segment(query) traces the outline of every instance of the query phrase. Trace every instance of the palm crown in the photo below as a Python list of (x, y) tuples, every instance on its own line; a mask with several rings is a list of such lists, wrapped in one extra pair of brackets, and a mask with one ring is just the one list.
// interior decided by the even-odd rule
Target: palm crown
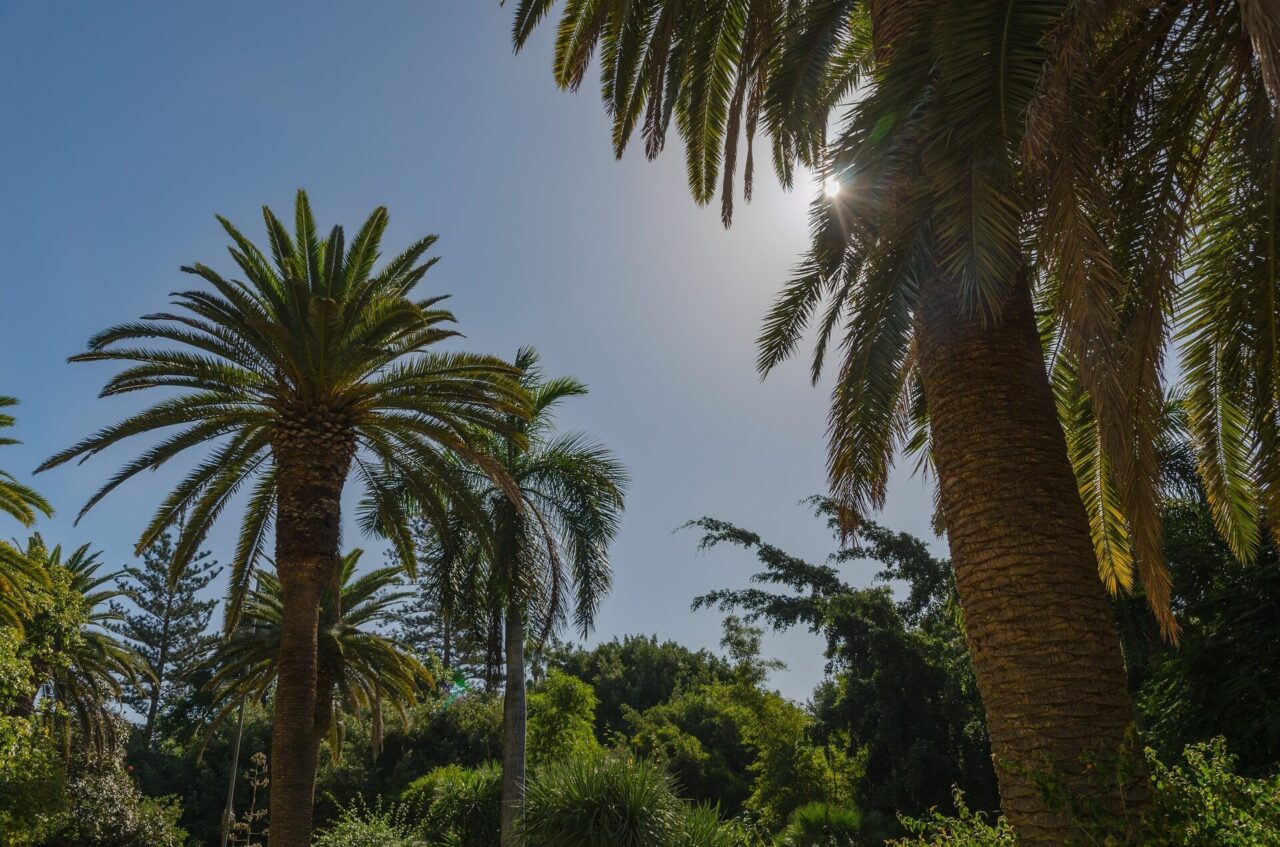
[(480, 570), (489, 587), (482, 599), (492, 607), (521, 606), (544, 639), (556, 625), (568, 618), (583, 635), (592, 627), (596, 609), (612, 583), (607, 549), (617, 530), (628, 475), (608, 449), (576, 433), (555, 435), (553, 410), (564, 398), (586, 394), (586, 386), (572, 378), (544, 379), (535, 350), (520, 349), (515, 361), (530, 399), (531, 413), (527, 419), (510, 419), (511, 435), (486, 436), (488, 456), (502, 466), (511, 481), (510, 489), (494, 484), (488, 476), (470, 471), (474, 500), (482, 505), (484, 519), (478, 523), (453, 522), (454, 537), (444, 539), (438, 547), (442, 560), (432, 566), (457, 572), (456, 559)]
[(387, 495), (389, 474), (410, 487), (428, 515), (442, 513), (451, 475), (441, 473), (453, 452), (501, 474), (476, 447), (476, 433), (491, 428), (506, 432), (523, 411), (524, 397), (510, 366), (493, 357), (429, 350), (454, 335), (452, 314), (438, 307), (443, 296), (414, 300), (409, 296), (436, 260), (425, 256), (437, 237), (425, 236), (375, 271), (388, 215), (382, 207), (373, 212), (348, 245), (340, 225), (320, 239), (306, 194), (298, 191), (293, 236), (269, 209), (263, 208), (271, 260), (225, 219), (218, 219), (234, 244), (228, 249), (244, 280), (228, 279), (202, 263), (182, 269), (206, 282), (209, 288), (175, 293), (174, 309), (100, 332), (73, 361), (115, 361), (128, 365), (105, 384), (104, 397), (157, 388), (179, 389), (181, 393), (94, 434), (45, 462), (41, 470), (89, 456), (133, 436), (179, 427), (118, 471), (86, 504), (81, 515), (123, 482), (190, 449), (218, 441), (206, 459), (179, 482), (154, 515), (137, 544), (141, 551), (170, 527), (178, 531), (173, 568), (184, 567), (208, 529), (237, 492), (247, 488), (249, 495), (232, 569), (232, 598), (242, 596), (277, 512), (277, 472), (283, 458), (335, 456), (343, 476), (349, 463), (372, 497), (383, 504), (389, 530), (407, 564), (414, 561), (406, 516)]

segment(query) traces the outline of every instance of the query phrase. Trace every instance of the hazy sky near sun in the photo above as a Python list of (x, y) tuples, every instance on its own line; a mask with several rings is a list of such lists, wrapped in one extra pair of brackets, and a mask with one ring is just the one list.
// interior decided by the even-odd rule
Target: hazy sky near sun
[[(739, 207), (734, 229), (723, 231), (717, 208), (698, 208), (688, 197), (678, 141), (654, 164), (637, 149), (615, 162), (594, 76), (572, 97), (553, 86), (548, 26), (525, 53), (513, 56), (509, 39), (511, 10), (492, 0), (424, 0), (396, 2), (48, 3), (0, 2), (0, 247), (0, 393), (19, 396), (17, 433), (25, 444), (0, 451), (0, 466), (24, 479), (44, 457), (138, 407), (137, 400), (95, 398), (110, 366), (66, 364), (95, 330), (164, 307), (168, 292), (196, 284), (177, 268), (197, 260), (231, 272), (216, 212), (260, 240), (262, 203), (288, 215), (295, 189), (306, 187), (323, 231), (340, 222), (352, 231), (377, 204), (391, 210), (385, 249), (395, 252), (417, 235), (438, 232), (440, 261), (420, 290), (450, 293), (469, 349), (511, 356), (521, 344), (539, 347), (549, 373), (574, 375), (590, 384), (592, 394), (564, 406), (561, 423), (605, 441), (629, 467), (634, 482), (614, 554), (615, 588), (599, 614), (595, 639), (637, 631), (715, 648), (720, 615), (688, 610), (692, 597), (715, 587), (745, 584), (756, 560), (736, 549), (697, 554), (695, 533), (676, 528), (703, 514), (738, 522), (794, 553), (820, 559), (833, 545), (825, 529), (797, 501), (823, 489), (826, 389), (808, 386), (806, 361), (795, 361), (761, 383), (753, 367), (758, 322), (805, 243), (809, 181), (784, 194), (766, 171), (759, 175), (754, 203)], [(119, 449), (33, 480), (59, 511), (38, 528), (53, 541), (95, 544), (112, 564), (127, 560), (137, 535), (180, 467), (146, 475), (113, 494), (74, 529), (71, 519), (92, 491), (132, 453)], [(821, 642), (803, 632), (768, 638), (765, 649), (790, 665), (773, 679), (789, 696), (804, 699), (822, 672)], [(929, 537), (930, 494), (923, 482), (898, 475), (882, 523)], [(208, 541), (216, 557), (227, 559), (236, 524), (228, 515)], [(862, 583), (876, 568), (867, 564), (847, 574)], [(376, 547), (350, 526), (347, 543)], [(10, 521), (0, 526), (5, 537), (21, 531)]]

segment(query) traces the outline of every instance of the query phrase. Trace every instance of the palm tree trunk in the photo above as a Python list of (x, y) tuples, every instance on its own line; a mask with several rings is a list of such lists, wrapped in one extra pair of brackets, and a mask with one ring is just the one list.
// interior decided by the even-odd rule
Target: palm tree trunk
[(527, 715), (524, 667), (524, 622), (522, 610), (517, 603), (512, 603), (506, 611), (505, 633), (506, 680), (504, 706), (503, 779), (502, 787), (501, 847), (514, 847), (519, 843), (517, 827), (523, 803), (526, 763), (526, 729)]
[(276, 565), (282, 588), (283, 616), (272, 732), (269, 835), (270, 847), (310, 847), (314, 790), (320, 739), (314, 731), (318, 685), (317, 658), (319, 616), (322, 596), (334, 579), (339, 559), (341, 497), (351, 453), (302, 437), (295, 444), (275, 447), (278, 499), (276, 543)]
[(965, 317), (954, 281), (937, 277), (924, 283), (918, 313), (918, 350), (942, 505), (977, 683), (984, 703), (1004, 810), (1024, 845), (1060, 845), (1082, 834), (1069, 809), (1047, 801), (1035, 776), (1045, 774), (1066, 792), (1120, 818), (1146, 808), (1150, 794), (1138, 762), (1127, 785), (1094, 778), (1087, 757), (1131, 756), (1134, 716), (1112, 610), (1098, 575), (1089, 527), (1055, 411), (1027, 284), (1013, 286), (998, 322)]

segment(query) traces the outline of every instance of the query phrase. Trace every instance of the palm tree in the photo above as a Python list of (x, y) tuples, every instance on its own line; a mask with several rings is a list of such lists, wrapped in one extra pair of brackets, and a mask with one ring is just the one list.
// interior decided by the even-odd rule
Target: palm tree
[(149, 674), (141, 657), (111, 634), (107, 626), (120, 618), (108, 604), (122, 593), (112, 585), (120, 571), (101, 574), (100, 552), (91, 552), (88, 543), (77, 548), (64, 557), (61, 545), (48, 548), (39, 533), (31, 536), (22, 555), (44, 572), (46, 589), (38, 593), (45, 599), (35, 601), (25, 622), (32, 647), (32, 665), (37, 686), (30, 705), (33, 710), (42, 701), (52, 706), (45, 713), (70, 754), (73, 730), (64, 720), (68, 715), (91, 753), (102, 753), (114, 743), (117, 718), (109, 708), (123, 695), (125, 683), (139, 688)]
[[(1274, 164), (1274, 103), (1280, 27), (1268, 4), (1031, 2), (805, 2), (567, 2), (556, 41), (557, 81), (573, 88), (594, 48), (601, 48), (602, 88), (619, 152), (632, 132), (626, 116), (658, 93), (692, 152), (726, 133), (736, 109), (733, 81), (769, 70), (761, 101), (776, 155), (820, 166), (837, 194), (814, 203), (814, 247), (765, 323), (759, 366), (764, 373), (793, 353), (810, 321), (819, 327), (813, 371), (816, 380), (832, 335), (846, 336), (830, 417), (830, 478), (851, 522), (881, 503), (893, 457), (901, 447), (916, 449), (934, 470), (1000, 774), (1005, 810), (1027, 843), (1060, 843), (1073, 828), (1068, 816), (1047, 807), (1031, 776), (1046, 763), (1072, 792), (1091, 795), (1112, 812), (1125, 805), (1121, 786), (1099, 793), (1083, 761), (1091, 750), (1124, 751), (1133, 711), (1125, 688), (1114, 625), (1095, 573), (1116, 589), (1140, 580), (1167, 636), (1176, 637), (1160, 540), (1158, 436), (1163, 403), (1161, 366), (1177, 274), (1217, 268), (1211, 303), (1230, 312), (1200, 354), (1199, 426), (1205, 467), (1223, 466), (1219, 511), (1255, 516), (1266, 510), (1269, 487), (1251, 485), (1274, 455), (1274, 424), (1250, 445), (1246, 418), (1276, 417), (1267, 380), (1274, 349), (1254, 307), (1275, 289)], [(1238, 177), (1218, 194), (1235, 211), (1215, 228), (1194, 228), (1205, 164), (1219, 163)], [(1045, 309), (1056, 383), (1076, 393), (1057, 397), (1071, 431), (1068, 451), (1041, 355), (1032, 299)], [(838, 138), (815, 153), (813, 141), (852, 80), (866, 83)], [(517, 8), (516, 47), (555, 2), (530, 0)], [(773, 14), (776, 37), (763, 52), (745, 36), (742, 22)], [(1217, 233), (1199, 264), (1176, 261), (1181, 244)], [(670, 30), (650, 23), (673, 9), (683, 23)], [(1143, 807), (1142, 785), (1135, 776), (1127, 802)], [(690, 184), (701, 172), (690, 153)], [(1218, 420), (1235, 439), (1211, 431)]]
[(348, 244), (340, 225), (320, 239), (306, 194), (298, 191), (293, 235), (269, 209), (263, 208), (271, 260), (228, 221), (218, 218), (233, 244), (229, 251), (244, 280), (228, 279), (203, 263), (183, 268), (208, 286), (174, 294), (174, 309), (102, 331), (73, 362), (112, 361), (127, 363), (103, 388), (105, 397), (158, 388), (166, 391), (165, 399), (51, 457), (40, 470), (87, 457), (131, 437), (178, 427), (117, 472), (87, 503), (81, 515), (119, 485), (191, 448), (208, 447), (210, 454), (176, 485), (140, 536), (138, 550), (145, 549), (169, 528), (176, 531), (174, 571), (185, 566), (214, 521), (239, 492), (247, 492), (239, 540), (232, 563), (229, 610), (246, 594), (255, 562), (274, 526), (275, 556), (283, 603), (271, 770), (272, 844), (276, 847), (305, 847), (309, 844), (318, 741), (312, 730), (317, 694), (317, 640), (321, 599), (338, 578), (342, 491), (352, 473), (371, 497), (385, 503), (386, 526), (405, 563), (414, 561), (407, 523), (391, 495), (390, 476), (410, 488), (428, 516), (442, 514), (453, 482), (443, 471), (454, 454), (465, 456), (503, 479), (502, 471), (476, 449), (479, 432), (510, 432), (526, 405), (510, 366), (488, 356), (429, 352), (434, 345), (457, 335), (439, 296), (415, 301), (410, 294), (436, 260), (424, 258), (437, 237), (422, 238), (375, 271), (388, 218), (385, 208), (374, 211)]
[[(33, 578), (38, 579), (40, 571), (22, 555), (21, 551), (7, 541), (0, 539), (0, 622), (19, 626), (23, 597), (22, 586)], [(32, 526), (39, 514), (52, 516), (52, 508), (43, 497), (8, 472), (0, 469), (0, 511), (13, 517), (24, 527)], [(15, 420), (11, 414), (0, 411), (0, 430), (14, 426)], [(19, 402), (14, 398), (0, 395), (0, 410), (14, 407)], [(0, 435), (0, 447), (20, 444), (16, 439)]]
[[(400, 567), (380, 568), (358, 576), (356, 570), (363, 551), (354, 549), (341, 558), (338, 584), (326, 591), (321, 600), (318, 640), (317, 699), (312, 729), (319, 740), (327, 738), (335, 761), (340, 755), (345, 726), (344, 716), (369, 712), (374, 720), (371, 741), (375, 758), (381, 749), (384, 706), (390, 705), (403, 720), (407, 720), (407, 707), (416, 704), (421, 684), (432, 680), (428, 671), (409, 650), (379, 630), (392, 620), (397, 606), (412, 594), (403, 590)], [(259, 571), (255, 590), (247, 598), (236, 629), (213, 649), (205, 662), (216, 670), (206, 687), (213, 692), (214, 717), (208, 729), (210, 733), (246, 700), (265, 701), (275, 685), (279, 670), (284, 617), (283, 591), (278, 576), (268, 571)]]
[(544, 379), (535, 350), (523, 348), (514, 360), (532, 402), (529, 419), (511, 418), (509, 431), (518, 435), (492, 436), (488, 443), (488, 455), (503, 468), (513, 482), (514, 494), (473, 470), (474, 500), (482, 505), (483, 517), (479, 522), (454, 523), (454, 534), (437, 545), (442, 557), (453, 561), (432, 565), (443, 573), (479, 568), (486, 588), (482, 603), (501, 621), (505, 664), (502, 837), (504, 847), (516, 844), (526, 774), (526, 639), (542, 645), (567, 617), (584, 637), (594, 625), (595, 612), (612, 583), (607, 550), (617, 530), (628, 476), (609, 450), (579, 434), (554, 434), (553, 411), (562, 400), (587, 393), (585, 385), (571, 378)]

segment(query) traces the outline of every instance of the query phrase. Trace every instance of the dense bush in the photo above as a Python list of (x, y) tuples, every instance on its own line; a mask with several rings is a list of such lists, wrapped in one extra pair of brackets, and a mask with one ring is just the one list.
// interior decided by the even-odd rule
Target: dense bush
[(660, 768), (645, 761), (612, 754), (596, 757), (574, 759), (544, 767), (527, 786), (523, 828), (528, 847), (667, 847), (678, 841), (685, 812), (683, 805), (676, 797), (673, 780)]
[[(418, 839), (405, 819), (403, 812), (397, 809), (371, 808), (358, 801), (341, 810), (332, 824), (326, 829), (315, 836), (313, 847), (422, 847), (423, 842)], [(439, 843), (431, 840), (430, 844)]]
[(777, 847), (855, 847), (862, 844), (862, 816), (856, 809), (820, 803), (811, 803), (797, 809), (792, 813), (787, 826), (777, 840)]
[(89, 767), (70, 781), (67, 793), (67, 812), (59, 816), (43, 847), (182, 847), (188, 834), (177, 824), (182, 810), (172, 798), (155, 798), (142, 795), (129, 775), (116, 761), (103, 766)]
[(413, 782), (402, 795), (403, 806), (417, 833), (430, 844), (445, 843), (459, 847), (486, 847), (498, 843), (501, 802), (501, 766), (491, 762), (476, 768), (464, 768), (455, 764), (439, 768)]
[[(1143, 847), (1280, 847), (1280, 776), (1252, 779), (1235, 774), (1236, 759), (1227, 752), (1226, 741), (1220, 737), (1210, 742), (1187, 747), (1181, 761), (1171, 765), (1162, 763), (1150, 749), (1147, 753), (1156, 805), (1155, 815), (1140, 823), (1128, 842)], [(922, 819), (902, 819), (912, 838), (895, 842), (900, 847), (1017, 847), (1013, 832), (1004, 820), (970, 812), (957, 791), (956, 805), (960, 812), (952, 818), (936, 812)], [(1098, 821), (1080, 820), (1080, 844), (1102, 843), (1094, 836)]]

